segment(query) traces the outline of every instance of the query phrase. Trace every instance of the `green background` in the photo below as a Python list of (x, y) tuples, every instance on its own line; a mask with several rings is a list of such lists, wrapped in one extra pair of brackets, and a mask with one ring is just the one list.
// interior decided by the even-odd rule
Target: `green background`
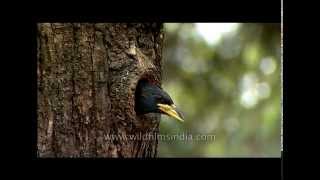
[(199, 32), (195, 23), (166, 23), (164, 26), (165, 34), (163, 54), (163, 75), (162, 88), (169, 93), (175, 103), (183, 113), (186, 122), (182, 123), (163, 115), (160, 125), (160, 133), (172, 135), (176, 134), (209, 135), (214, 135), (215, 139), (210, 141), (204, 140), (159, 140), (159, 157), (261, 157), (280, 156), (281, 139), (281, 35), (280, 23), (275, 24), (257, 23), (245, 23), (237, 24), (235, 30), (222, 34), (217, 42), (213, 44), (208, 43)]

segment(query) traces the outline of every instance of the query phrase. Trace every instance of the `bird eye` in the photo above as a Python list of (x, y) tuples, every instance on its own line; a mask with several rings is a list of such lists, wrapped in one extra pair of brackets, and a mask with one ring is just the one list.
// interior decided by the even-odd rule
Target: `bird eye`
[(162, 102), (162, 97), (157, 95), (156, 98), (156, 99), (158, 102)]

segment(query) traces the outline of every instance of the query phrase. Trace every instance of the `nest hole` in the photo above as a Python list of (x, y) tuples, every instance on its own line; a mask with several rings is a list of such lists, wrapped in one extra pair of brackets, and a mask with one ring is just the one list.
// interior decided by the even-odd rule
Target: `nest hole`
[(150, 81), (146, 78), (144, 77), (139, 80), (138, 81), (136, 86), (134, 96), (135, 94), (134, 100), (135, 98), (135, 108), (134, 108), (137, 115), (138, 115), (142, 114), (139, 112), (139, 108), (137, 104), (139, 95), (141, 94), (141, 85), (144, 83), (150, 83)]

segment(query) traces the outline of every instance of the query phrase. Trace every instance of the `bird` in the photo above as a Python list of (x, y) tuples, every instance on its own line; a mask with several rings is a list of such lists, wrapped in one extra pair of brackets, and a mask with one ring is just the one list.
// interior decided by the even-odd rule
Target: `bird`
[(142, 115), (140, 114), (154, 113), (158, 113), (167, 115), (181, 122), (184, 122), (182, 114), (177, 108), (173, 101), (167, 92), (166, 92), (156, 84), (156, 83), (145, 80), (140, 80), (138, 83), (136, 90), (135, 97), (135, 109), (137, 114)]

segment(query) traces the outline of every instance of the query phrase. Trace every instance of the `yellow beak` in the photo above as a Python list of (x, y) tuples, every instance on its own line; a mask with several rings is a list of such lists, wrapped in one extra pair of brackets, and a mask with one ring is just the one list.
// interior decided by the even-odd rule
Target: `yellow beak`
[(184, 122), (184, 119), (183, 121), (181, 113), (177, 110), (175, 105), (173, 103), (171, 106), (166, 104), (156, 104), (158, 105), (158, 109), (160, 110), (169, 116), (170, 116), (180, 121), (180, 122)]

